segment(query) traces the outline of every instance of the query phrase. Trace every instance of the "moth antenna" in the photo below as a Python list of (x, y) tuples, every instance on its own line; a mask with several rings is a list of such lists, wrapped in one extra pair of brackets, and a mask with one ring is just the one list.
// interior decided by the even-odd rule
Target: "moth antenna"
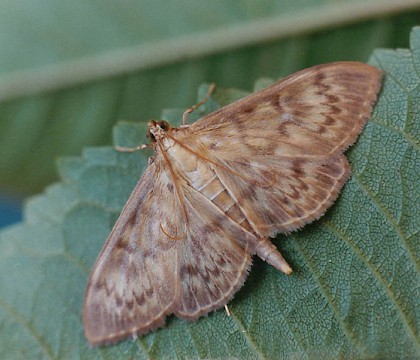
[(186, 125), (188, 121), (188, 114), (192, 113), (195, 110), (200, 106), (207, 102), (214, 91), (215, 87), (215, 83), (211, 83), (209, 87), (209, 89), (206, 95), (201, 101), (184, 111), (183, 116), (183, 125)]
[(142, 150), (149, 148), (153, 148), (153, 145), (151, 144), (142, 144), (138, 146), (133, 148), (129, 147), (114, 146), (114, 149), (119, 152), (123, 152), (132, 153), (137, 151)]
[(163, 233), (172, 240), (182, 240), (186, 238), (186, 232), (183, 233), (182, 236), (171, 236), (168, 232), (164, 231), (166, 230), (164, 229), (162, 224), (160, 224), (160, 228)]

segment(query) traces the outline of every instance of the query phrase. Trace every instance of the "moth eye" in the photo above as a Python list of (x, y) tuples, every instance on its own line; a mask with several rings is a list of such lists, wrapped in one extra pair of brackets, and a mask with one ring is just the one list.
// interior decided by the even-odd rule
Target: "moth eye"
[(168, 122), (161, 120), (163, 121), (158, 121), (157, 124), (163, 131), (165, 131), (169, 130), (169, 126), (170, 127)]

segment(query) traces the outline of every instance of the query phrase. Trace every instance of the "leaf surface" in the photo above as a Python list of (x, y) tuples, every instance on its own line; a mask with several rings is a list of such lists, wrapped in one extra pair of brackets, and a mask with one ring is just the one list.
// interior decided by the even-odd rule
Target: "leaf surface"
[[(420, 237), (419, 143), (420, 133), (420, 28), (413, 28), (410, 50), (377, 50), (369, 61), (384, 71), (384, 86), (371, 119), (356, 144), (347, 153), (351, 163), (353, 174), (336, 203), (322, 219), (289, 236), (280, 236), (274, 241), (295, 271), (291, 276), (286, 276), (256, 258), (248, 280), (229, 305), (231, 316), (220, 310), (192, 324), (170, 316), (165, 327), (135, 341), (127, 340), (117, 345), (103, 348), (89, 348), (83, 334), (82, 319), (82, 302), (88, 274), (118, 214), (147, 164), (147, 154), (143, 152), (132, 154), (117, 153), (110, 147), (85, 149), (81, 157), (66, 158), (60, 161), (59, 168), (62, 181), (47, 188), (44, 194), (32, 198), (26, 205), (24, 223), (0, 232), (0, 354), (2, 359), (104, 359), (131, 358), (149, 359), (170, 358), (306, 359), (369, 358), (420, 358)], [(122, 123), (115, 128), (114, 139), (120, 145), (132, 146), (144, 141), (144, 124)], [(207, 106), (209, 111), (237, 97), (241, 92), (219, 90)], [(164, 113), (164, 118), (180, 120), (182, 111), (171, 110)]]

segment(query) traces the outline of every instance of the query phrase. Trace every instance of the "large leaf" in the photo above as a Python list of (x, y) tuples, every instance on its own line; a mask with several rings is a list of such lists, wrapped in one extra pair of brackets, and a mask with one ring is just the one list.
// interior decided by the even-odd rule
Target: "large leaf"
[[(109, 144), (111, 127), (118, 120), (156, 117), (163, 106), (187, 106), (193, 102), (194, 90), (202, 81), (216, 82), (218, 86), (233, 86), (250, 88), (254, 80), (261, 76), (277, 77), (314, 64), (336, 60), (366, 60), (375, 47), (405, 47), (409, 29), (420, 21), (420, 0), (354, 0), (246, 1), (228, 0), (220, 1), (75, 0), (70, 2), (51, 0), (15, 0), (3, 3), (0, 19), (0, 186), (28, 192), (39, 191), (55, 177), (54, 160), (57, 155), (79, 154), (83, 145)], [(412, 13), (402, 13), (414, 9)]]
[[(374, 53), (370, 62), (382, 69), (385, 76), (383, 89), (371, 119), (357, 143), (348, 153), (352, 165), (353, 175), (335, 204), (321, 220), (289, 236), (279, 236), (275, 242), (295, 270), (291, 276), (286, 276), (257, 259), (248, 280), (229, 305), (232, 315), (228, 318), (222, 309), (192, 324), (171, 316), (165, 327), (135, 341), (128, 340), (117, 345), (103, 348), (89, 348), (84, 337), (81, 316), (84, 288), (91, 267), (118, 214), (146, 165), (146, 153), (120, 154), (109, 147), (85, 149), (82, 157), (68, 158), (60, 162), (61, 183), (49, 187), (45, 194), (35, 197), (27, 203), (24, 223), (0, 233), (0, 358), (6, 359), (50, 358), (54, 359), (101, 358), (109, 359), (206, 358), (272, 359), (401, 358), (420, 358), (420, 238), (419, 142), (420, 132), (420, 28), (415, 28), (411, 36), (411, 50), (381, 50)], [(121, 123), (115, 130), (116, 142), (134, 145), (144, 140), (144, 124)], [(220, 90), (215, 97), (220, 103), (244, 93)], [(179, 117), (182, 111), (166, 111), (165, 118)], [(208, 105), (211, 109), (215, 104), (213, 99)]]

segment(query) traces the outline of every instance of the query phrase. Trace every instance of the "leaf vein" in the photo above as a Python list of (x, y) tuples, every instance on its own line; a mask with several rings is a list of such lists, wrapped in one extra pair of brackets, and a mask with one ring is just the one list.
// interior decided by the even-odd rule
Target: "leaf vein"
[(389, 298), (397, 309), (403, 324), (416, 347), (419, 352), (420, 350), (420, 344), (416, 336), (415, 331), (410, 325), (409, 320), (405, 315), (405, 314), (397, 299), (391, 290), (390, 291), (391, 287), (387, 285), (380, 273), (364, 255), (358, 248), (351, 239), (344, 234), (340, 229), (334, 226), (332, 222), (328, 221), (329, 222), (325, 222), (326, 226), (336, 234), (336, 236), (343, 240), (350, 248), (353, 252), (366, 266), (370, 271), (370, 272), (375, 278), (382, 286)]
[(59, 359), (54, 356), (52, 348), (49, 347), (44, 340), (41, 334), (38, 333), (35, 328), (31, 325), (29, 321), (25, 320), (22, 315), (17, 312), (14, 308), (10, 306), (4, 301), (0, 300), (0, 306), (13, 318), (20, 324), (25, 327), (44, 351), (46, 356), (51, 359)]
[[(330, 307), (334, 314), (337, 321), (340, 325), (346, 338), (351, 342), (351, 348), (356, 349), (357, 341), (354, 336), (354, 332), (350, 329), (347, 326), (336, 306), (335, 306), (333, 298), (327, 293), (326, 288), (328, 287), (322, 280), (321, 282), (321, 277), (316, 275), (317, 273), (313, 264), (310, 259), (299, 245), (299, 243), (294, 236), (290, 236), (294, 241), (301, 255), (305, 260), (311, 271), (314, 279), (317, 284), (320, 291), (323, 296), (327, 301)], [(365, 357), (367, 355), (364, 353), (361, 357)]]

